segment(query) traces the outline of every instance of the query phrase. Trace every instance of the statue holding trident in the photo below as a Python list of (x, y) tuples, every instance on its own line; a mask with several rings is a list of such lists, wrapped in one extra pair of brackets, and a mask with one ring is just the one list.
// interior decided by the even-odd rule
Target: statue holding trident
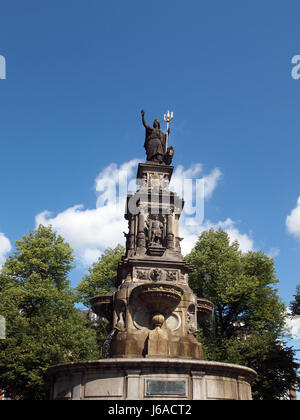
[(164, 120), (167, 124), (167, 128), (166, 141), (166, 151), (167, 153), (168, 143), (168, 137), (170, 132), (169, 125), (173, 118), (173, 112), (167, 111), (167, 114), (164, 114)]
[(171, 164), (174, 151), (173, 147), (167, 147), (167, 143), (170, 132), (170, 128), (167, 129), (167, 134), (164, 134), (160, 127), (160, 120), (154, 120), (153, 127), (147, 126), (145, 119), (145, 113), (143, 109), (141, 112), (143, 124), (146, 130), (145, 137), (145, 141), (144, 146), (146, 150), (147, 161), (157, 162), (156, 163), (169, 165)]

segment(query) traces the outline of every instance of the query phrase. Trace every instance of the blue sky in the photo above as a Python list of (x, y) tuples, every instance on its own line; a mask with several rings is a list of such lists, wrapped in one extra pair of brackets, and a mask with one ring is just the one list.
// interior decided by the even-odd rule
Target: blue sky
[[(279, 283), (279, 294), (288, 305), (300, 280), (300, 205), (296, 205), (300, 192), (300, 140), (300, 81), (291, 77), (292, 57), (300, 53), (299, 1), (204, 1), (194, 0), (165, 2), (78, 0), (68, 1), (0, 0), (0, 54), (6, 58), (6, 80), (0, 80), (0, 142), (1, 146), (0, 185), (0, 259), (8, 255), (9, 245), (35, 227), (37, 220), (49, 222), (68, 238), (77, 253), (79, 268), (72, 273), (72, 282), (75, 286), (87, 269), (87, 263), (115, 239), (119, 224), (112, 221), (101, 207), (101, 193), (98, 188), (101, 177), (108, 179), (118, 168), (127, 166), (131, 177), (135, 176), (136, 160), (144, 160), (144, 132), (140, 119), (140, 110), (144, 107), (149, 124), (155, 118), (162, 118), (167, 109), (174, 111), (170, 141), (175, 148), (174, 165), (182, 169), (181, 173), (199, 175), (213, 181), (210, 197), (205, 201), (205, 226), (224, 226), (233, 236), (242, 240), (249, 249), (261, 250), (274, 257)], [(95, 225), (99, 226), (101, 216), (107, 229), (97, 231), (101, 238), (91, 239)], [(82, 226), (82, 247), (79, 243), (78, 223)], [(95, 221), (87, 227), (87, 219)], [(186, 242), (191, 245), (192, 235)]]

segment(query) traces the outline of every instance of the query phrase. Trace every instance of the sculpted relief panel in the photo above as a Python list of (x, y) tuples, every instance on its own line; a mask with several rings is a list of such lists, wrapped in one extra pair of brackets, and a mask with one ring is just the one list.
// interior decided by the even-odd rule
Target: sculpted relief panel
[(167, 282), (177, 282), (179, 278), (180, 274), (178, 270), (165, 270), (158, 268), (150, 268), (148, 269), (136, 267), (134, 271), (134, 276), (133, 276), (136, 281), (143, 281), (162, 282), (166, 281)]

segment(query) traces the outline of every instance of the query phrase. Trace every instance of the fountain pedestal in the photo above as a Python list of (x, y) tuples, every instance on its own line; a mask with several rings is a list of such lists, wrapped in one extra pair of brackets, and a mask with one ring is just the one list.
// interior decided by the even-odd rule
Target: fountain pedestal
[(104, 359), (96, 361), (76, 362), (57, 365), (50, 368), (49, 373), (54, 380), (51, 398), (55, 400), (177, 400), (251, 400), (251, 383), (257, 374), (253, 370), (242, 366), (199, 360), (159, 359), (142, 359), (138, 358), (124, 359)]

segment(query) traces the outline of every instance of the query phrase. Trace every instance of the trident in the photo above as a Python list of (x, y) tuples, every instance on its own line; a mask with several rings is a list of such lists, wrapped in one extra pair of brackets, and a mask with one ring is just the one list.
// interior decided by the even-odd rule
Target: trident
[(173, 118), (173, 112), (167, 111), (167, 114), (164, 114), (164, 120), (167, 124), (167, 128), (166, 141), (166, 151), (167, 153), (168, 142), (169, 128), (169, 124)]

